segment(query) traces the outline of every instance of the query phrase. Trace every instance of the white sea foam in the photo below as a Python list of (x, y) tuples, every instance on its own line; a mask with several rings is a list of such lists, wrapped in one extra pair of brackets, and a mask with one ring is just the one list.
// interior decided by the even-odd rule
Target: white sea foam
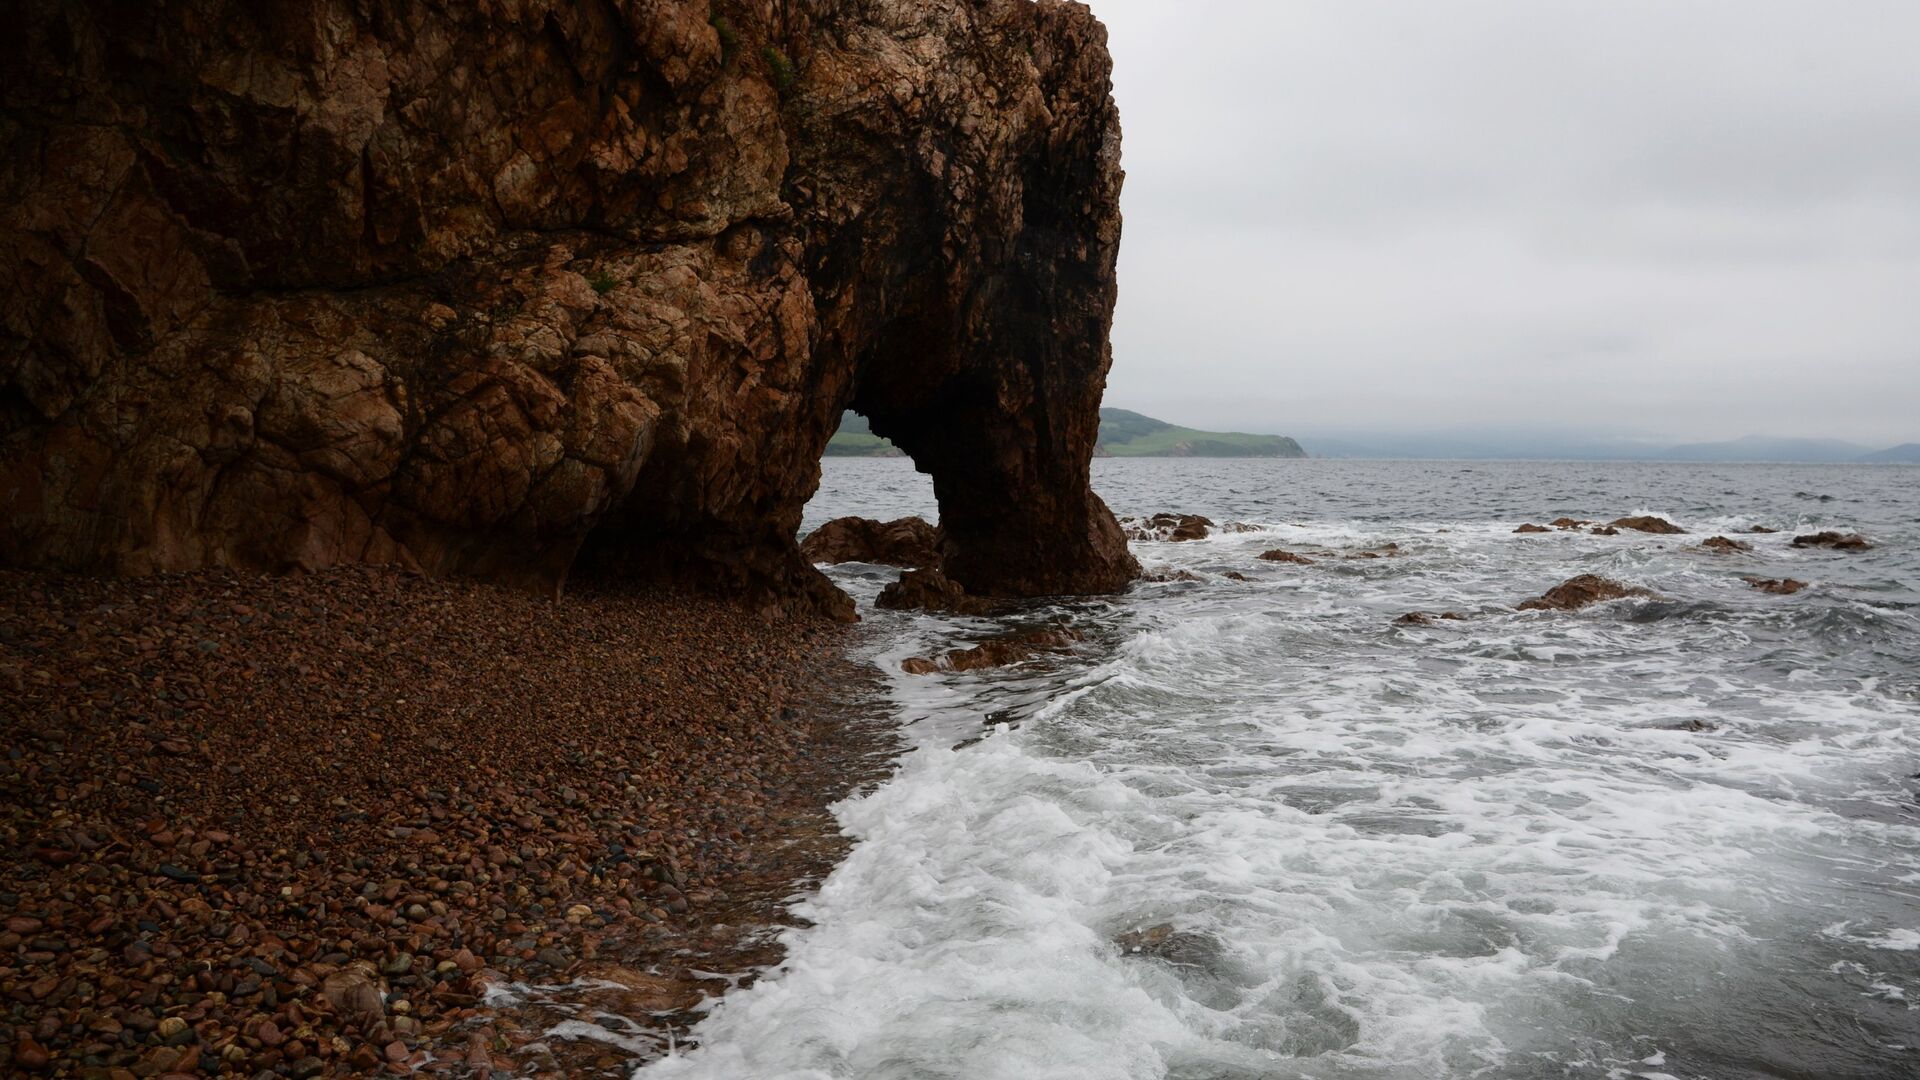
[[(788, 960), (754, 987), (727, 996), (693, 1034), (697, 1048), (649, 1066), (646, 1077), (1329, 1078), (1762, 1075), (1836, 1064), (1863, 1078), (1906, 1073), (1920, 971), (1911, 882), (1920, 879), (1920, 833), (1899, 783), (1920, 757), (1912, 681), (1884, 662), (1842, 663), (1858, 647), (1912, 660), (1913, 614), (1856, 600), (1763, 597), (1684, 537), (1513, 536), (1510, 519), (1442, 520), (1411, 512), (1399, 524), (1198, 504), (1177, 507), (1270, 526), (1196, 543), (1142, 545), (1149, 561), (1209, 574), (1207, 581), (1142, 588), (1128, 604), (1062, 609), (1091, 633), (1079, 655), (1000, 672), (905, 677), (897, 661), (992, 629), (992, 622), (896, 616), (880, 652), (916, 748), (890, 783), (837, 809), (856, 846), (801, 911), (814, 925), (787, 933)], [(1516, 616), (1505, 606), (1578, 572), (1608, 573), (1662, 593), (1569, 615)], [(1679, 500), (1605, 514), (1654, 513), (1704, 530), (1793, 520), (1779, 511), (1697, 508)], [(1252, 558), (1272, 545), (1350, 552), (1398, 542), (1397, 557), (1276, 566)], [(1407, 629), (1390, 620), (1409, 609), (1466, 611), (1472, 620)], [(1824, 1010), (1847, 1020), (1783, 1034), (1780, 1020)], [(1767, 559), (1806, 558), (1781, 536), (1755, 536)], [(1129, 953), (1115, 941), (1155, 926), (1154, 944)]]

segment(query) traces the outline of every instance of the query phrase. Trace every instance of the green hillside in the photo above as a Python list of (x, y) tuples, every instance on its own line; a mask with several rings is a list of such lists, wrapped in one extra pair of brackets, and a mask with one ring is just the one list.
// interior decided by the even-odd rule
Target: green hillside
[(846, 411), (836, 432), (830, 439), (825, 450), (825, 456), (876, 457), (900, 456), (901, 452), (888, 440), (873, 434), (866, 419), (851, 411)]
[(1167, 456), (1305, 458), (1307, 453), (1293, 439), (1284, 436), (1210, 431), (1181, 427), (1128, 410), (1102, 407), (1099, 443), (1095, 453), (1119, 457)]
[[(1305, 458), (1307, 453), (1293, 439), (1283, 436), (1209, 431), (1180, 427), (1133, 411), (1103, 407), (1096, 455), (1122, 457), (1172, 456)], [(845, 413), (840, 426), (827, 445), (826, 456), (892, 456), (901, 453), (887, 440), (872, 434), (866, 419), (850, 411)]]

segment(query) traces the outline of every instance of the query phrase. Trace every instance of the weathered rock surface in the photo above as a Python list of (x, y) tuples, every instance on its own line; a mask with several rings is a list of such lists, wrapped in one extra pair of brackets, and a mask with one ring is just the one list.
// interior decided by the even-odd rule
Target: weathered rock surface
[(1554, 531), (1548, 527), (1530, 523), (1524, 523), (1512, 531), (1512, 532), (1526, 534), (1547, 533)]
[(1752, 544), (1722, 536), (1713, 536), (1701, 542), (1699, 550), (1716, 554), (1731, 554), (1753, 551)]
[(851, 406), (931, 473), (943, 508), (942, 566), (973, 593), (1015, 595), (1111, 591), (1137, 572), (1117, 525), (1086, 483), (1106, 370), (1119, 228), (1119, 132), (1102, 29), (1083, 6), (1051, 0), (822, 0), (802, 6), (675, 0), (493, 5), (189, 0), (164, 6), (24, 0), (0, 43), (0, 281), (0, 562), (130, 573), (214, 566), (277, 570), (369, 561), (559, 587), (573, 567), (640, 576), (667, 572), (851, 616), (851, 606), (800, 555), (794, 539), (827, 437)]
[(1651, 597), (1656, 595), (1652, 591), (1591, 574), (1582, 574), (1560, 584), (1549, 590), (1540, 597), (1527, 600), (1518, 605), (1519, 610), (1545, 610), (1572, 611), (1597, 603), (1631, 597)]
[(885, 522), (857, 517), (843, 517), (826, 522), (802, 541), (801, 552), (811, 562), (840, 563), (854, 561), (906, 567), (935, 567), (939, 559), (939, 532), (934, 526), (915, 516)]
[(1808, 583), (1795, 579), (1774, 579), (1757, 576), (1743, 576), (1742, 580), (1751, 586), (1764, 592), (1780, 595), (1791, 595), (1805, 588)]
[(1566, 516), (1562, 516), (1552, 521), (1548, 524), (1554, 528), (1565, 530), (1575, 530), (1580, 528), (1597, 524), (1596, 522), (1584, 519), (1576, 519)]
[(1621, 529), (1629, 529), (1646, 533), (1667, 535), (1684, 534), (1686, 530), (1660, 517), (1648, 515), (1629, 517), (1623, 517), (1608, 523), (1608, 528)]
[(1869, 550), (1873, 545), (1867, 538), (1857, 533), (1841, 533), (1834, 531), (1823, 531), (1818, 533), (1796, 536), (1791, 540), (1791, 546), (1798, 548), (1824, 547), (1836, 550), (1854, 552)]

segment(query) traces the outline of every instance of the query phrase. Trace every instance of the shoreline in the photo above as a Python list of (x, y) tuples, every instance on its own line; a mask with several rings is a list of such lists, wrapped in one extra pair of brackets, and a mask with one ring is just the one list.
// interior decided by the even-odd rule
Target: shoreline
[(0, 909), (0, 1068), (54, 1075), (194, 1075), (541, 1074), (624, 1076), (697, 1021), (696, 1004), (777, 962), (789, 898), (829, 872), (847, 846), (827, 806), (888, 772), (899, 748), (873, 673), (845, 656), (861, 631), (817, 621), (767, 622), (726, 601), (660, 589), (590, 584), (556, 602), (479, 583), (350, 568), (281, 578), (202, 572), (120, 580), (0, 571), (0, 710), (7, 733)]

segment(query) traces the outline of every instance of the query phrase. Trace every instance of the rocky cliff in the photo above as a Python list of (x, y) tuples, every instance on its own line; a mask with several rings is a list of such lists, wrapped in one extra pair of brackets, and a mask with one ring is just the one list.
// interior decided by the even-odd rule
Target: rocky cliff
[(163, 5), (25, 0), (0, 44), (0, 278), (0, 561), (126, 573), (213, 566), (274, 570), (381, 561), (557, 588), (570, 573), (673, 574), (844, 614), (851, 606), (800, 558), (793, 537), (841, 409), (856, 408), (933, 476), (942, 511), (942, 566), (973, 593), (1007, 595), (1110, 591), (1136, 572), (1117, 526), (1086, 480), (1106, 370), (1119, 228), (1119, 134), (1102, 28), (1083, 6), (1053, 0), (601, 0), (271, 0), (189, 0)]

